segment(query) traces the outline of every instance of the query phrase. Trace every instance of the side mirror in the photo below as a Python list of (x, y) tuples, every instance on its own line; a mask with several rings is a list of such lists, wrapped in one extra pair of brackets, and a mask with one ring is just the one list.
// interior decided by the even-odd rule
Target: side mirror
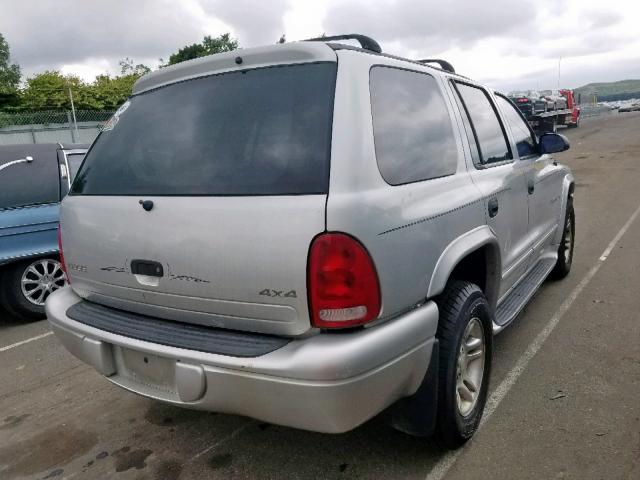
[(567, 138), (563, 135), (555, 133), (545, 133), (539, 137), (539, 149), (541, 154), (547, 154), (561, 152), (568, 150), (570, 148), (570, 144)]

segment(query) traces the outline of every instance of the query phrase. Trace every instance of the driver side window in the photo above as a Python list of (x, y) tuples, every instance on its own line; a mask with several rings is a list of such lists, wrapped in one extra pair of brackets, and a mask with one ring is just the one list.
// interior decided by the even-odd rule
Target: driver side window
[(522, 158), (538, 154), (536, 143), (530, 128), (517, 109), (512, 103), (500, 95), (495, 96), (499, 107), (511, 129), (516, 145), (519, 157)]

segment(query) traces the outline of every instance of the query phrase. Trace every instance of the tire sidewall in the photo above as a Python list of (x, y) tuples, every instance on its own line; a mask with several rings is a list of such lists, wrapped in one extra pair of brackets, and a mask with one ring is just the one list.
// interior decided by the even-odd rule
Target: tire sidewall
[(571, 223), (571, 239), (572, 237), (570, 252), (570, 256), (568, 260), (564, 257), (564, 249), (563, 252), (563, 259), (567, 269), (570, 269), (573, 261), (574, 252), (575, 244), (575, 213), (573, 203), (569, 202), (567, 210), (567, 214), (565, 220), (565, 232), (563, 232), (563, 241), (564, 243), (566, 232), (566, 224), (569, 220)]
[[(453, 353), (446, 359), (444, 381), (441, 380), (439, 396), (441, 417), (440, 422), (441, 435), (446, 438), (449, 445), (459, 444), (470, 438), (478, 428), (486, 401), (491, 370), (492, 348), (492, 323), (488, 304), (482, 292), (478, 289), (469, 296), (460, 310), (458, 320), (456, 324), (455, 343), (456, 347)], [(456, 379), (457, 357), (465, 330), (470, 320), (475, 317), (479, 318), (483, 325), (485, 348), (485, 360), (483, 377), (479, 397), (474, 407), (470, 413), (463, 417), (458, 410), (456, 399)]]
[[(575, 245), (575, 213), (572, 200), (569, 198), (563, 226), (563, 231), (558, 251), (558, 258), (555, 268), (554, 266), (553, 276), (557, 279), (563, 278), (569, 274), (573, 260)], [(569, 259), (566, 258), (564, 245), (566, 238), (566, 227), (568, 221), (571, 221), (571, 230), (572, 240)]]

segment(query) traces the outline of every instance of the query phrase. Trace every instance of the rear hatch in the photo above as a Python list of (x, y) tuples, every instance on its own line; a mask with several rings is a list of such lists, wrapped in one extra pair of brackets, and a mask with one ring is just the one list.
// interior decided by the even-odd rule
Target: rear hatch
[(61, 209), (62, 243), (73, 290), (86, 299), (113, 307), (168, 319), (227, 328), (285, 335), (300, 335), (310, 328), (306, 288), (306, 268), (309, 245), (314, 237), (325, 229), (325, 207), (328, 188), (331, 127), (336, 70), (336, 63), (321, 62), (234, 71), (175, 83), (133, 96), (111, 119), (90, 150)]

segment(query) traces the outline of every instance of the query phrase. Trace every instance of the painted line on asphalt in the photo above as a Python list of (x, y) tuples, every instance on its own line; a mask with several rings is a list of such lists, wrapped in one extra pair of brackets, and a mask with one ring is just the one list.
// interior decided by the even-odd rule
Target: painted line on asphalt
[(23, 345), (49, 336), (53, 334), (53, 333), (54, 332), (50, 331), (43, 334), (36, 336), (30, 338), (25, 340), (21, 341), (15, 343), (4, 347), (0, 347), (0, 353)]
[[(599, 270), (619, 241), (640, 213), (640, 204), (635, 211), (608, 245), (596, 263), (588, 272), (556, 311), (544, 328), (536, 337), (499, 385), (491, 394), (487, 402), (479, 428), (483, 426), (489, 419), (525, 370), (527, 366), (559, 323), (561, 319)], [(455, 463), (465, 448), (446, 453), (433, 467), (427, 475), (425, 480), (441, 480)]]

